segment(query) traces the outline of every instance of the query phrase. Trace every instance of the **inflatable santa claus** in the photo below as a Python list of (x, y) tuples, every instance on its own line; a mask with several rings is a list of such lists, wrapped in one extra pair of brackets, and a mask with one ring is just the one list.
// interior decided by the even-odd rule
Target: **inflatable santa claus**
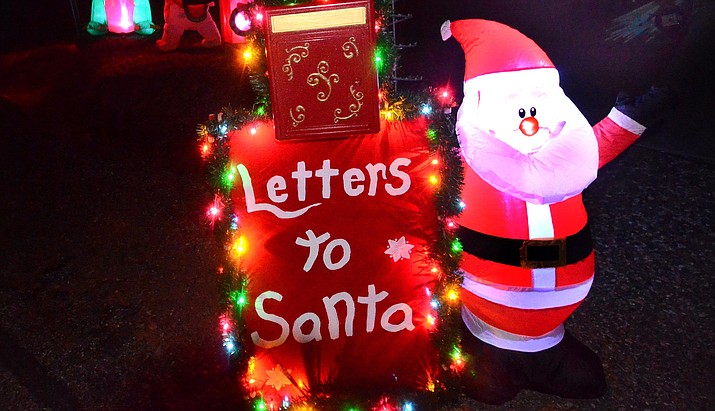
[(602, 365), (596, 354), (564, 330), (563, 323), (586, 297), (594, 279), (594, 252), (581, 192), (597, 177), (597, 170), (633, 143), (645, 130), (634, 114), (643, 109), (629, 101), (613, 108), (607, 117), (592, 127), (560, 87), (558, 71), (544, 51), (533, 41), (516, 30), (497, 22), (475, 19), (444, 23), (441, 30), (444, 41), (452, 36), (462, 45), (466, 59), (463, 103), (458, 111), (457, 132), (466, 169), (462, 198), (466, 205), (459, 219), (458, 234), (464, 249), (461, 265), (464, 275), (462, 298), (464, 331), (463, 349), (473, 357), (472, 371), (465, 373), (465, 387), (469, 395), (483, 402), (499, 404), (510, 400), (523, 388), (571, 398), (593, 398), (604, 394), (606, 386)]

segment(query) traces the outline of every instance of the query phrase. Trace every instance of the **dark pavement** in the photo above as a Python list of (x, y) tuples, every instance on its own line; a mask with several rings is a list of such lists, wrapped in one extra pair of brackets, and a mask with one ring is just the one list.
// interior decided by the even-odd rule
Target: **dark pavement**
[[(213, 268), (221, 251), (204, 223), (203, 209), (212, 197), (206, 184), (195, 142), (194, 126), (227, 104), (237, 105), (252, 101), (234, 46), (202, 51), (191, 46), (197, 39), (189, 36), (186, 49), (163, 55), (153, 47), (154, 37), (119, 36), (81, 42), (79, 46), (65, 42), (18, 48), (0, 55), (0, 199), (0, 410), (170, 410), (241, 409), (237, 384), (228, 375), (217, 328), (219, 294)], [(715, 408), (713, 328), (715, 267), (715, 164), (711, 90), (705, 86), (713, 69), (697, 55), (713, 48), (702, 33), (712, 33), (712, 6), (697, 16), (706, 22), (691, 25), (685, 36), (628, 44), (592, 39), (590, 51), (576, 47), (586, 34), (575, 29), (570, 37), (551, 22), (535, 38), (563, 69), (563, 87), (593, 122), (607, 113), (619, 88), (639, 89), (660, 79), (673, 88), (679, 103), (668, 108), (668, 116), (623, 155), (601, 170), (598, 180), (585, 192), (597, 253), (597, 275), (592, 292), (566, 326), (601, 356), (610, 390), (599, 400), (566, 400), (525, 391), (504, 407), (489, 407), (465, 400), (461, 409), (548, 410), (703, 410)], [(459, 46), (425, 40), (415, 52), (452, 57), (440, 59), (453, 75), (438, 70), (428, 78), (451, 78), (454, 85), (461, 82)], [(420, 29), (441, 20), (450, 11), (440, 9), (421, 16)], [(515, 26), (532, 20), (517, 13), (491, 11), (503, 20), (516, 16)], [(600, 10), (600, 28), (620, 13)], [(575, 9), (575, 24), (587, 21), (588, 10)], [(405, 51), (405, 69), (419, 72), (421, 65), (411, 62)]]

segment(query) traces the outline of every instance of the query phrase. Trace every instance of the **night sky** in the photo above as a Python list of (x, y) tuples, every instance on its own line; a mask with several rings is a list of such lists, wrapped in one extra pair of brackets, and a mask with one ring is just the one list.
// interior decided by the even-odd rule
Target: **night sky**
[[(492, 19), (514, 27), (533, 39), (543, 48), (560, 71), (563, 88), (592, 121), (596, 121), (606, 113), (619, 91), (641, 92), (654, 84), (666, 84), (696, 107), (715, 101), (705, 82), (714, 77), (713, 66), (707, 63), (707, 57), (715, 54), (715, 12), (711, 0), (662, 0), (660, 4), (679, 4), (685, 20), (678, 30), (669, 33), (657, 32), (652, 36), (641, 35), (629, 41), (607, 39), (614, 28), (613, 20), (627, 13), (656, 2), (644, 0), (575, 0), (395, 0), (397, 13), (410, 14), (414, 17), (396, 26), (398, 44), (417, 43), (417, 47), (402, 50), (400, 76), (419, 75), (426, 80), (412, 85), (421, 88), (431, 85), (440, 86), (448, 82), (453, 85), (456, 93), (460, 93), (464, 63), (462, 50), (454, 38), (443, 43), (438, 30), (444, 21), (472, 18)], [(91, 0), (64, 0), (40, 4), (26, 1), (0, 1), (0, 54), (60, 42), (86, 42), (89, 36), (83, 29), (90, 17)], [(150, 0), (155, 24), (162, 25), (163, 0)], [(76, 19), (70, 6), (74, 3), (77, 7)], [(218, 7), (214, 7), (211, 12), (218, 18)]]
[[(411, 14), (413, 18), (397, 25), (397, 41), (402, 44), (417, 43), (417, 47), (402, 50), (399, 76), (419, 75), (425, 79), (419, 83), (403, 83), (401, 87), (423, 89), (427, 86), (440, 86), (449, 83), (459, 97), (463, 76), (464, 58), (461, 48), (453, 38), (443, 43), (438, 32), (443, 21), (471, 18), (492, 19), (514, 27), (533, 39), (543, 48), (560, 71), (562, 87), (590, 121), (596, 122), (606, 115), (618, 93), (623, 90), (636, 94), (644, 92), (652, 85), (664, 85), (671, 88), (679, 98), (679, 104), (688, 106), (685, 120), (689, 123), (705, 121), (712, 111), (715, 97), (708, 83), (715, 75), (706, 58), (715, 54), (715, 11), (712, 2), (700, 0), (665, 0), (657, 3), (665, 5), (678, 3), (685, 20), (672, 32), (657, 31), (652, 36), (642, 35), (627, 41), (623, 39), (609, 40), (609, 35), (615, 30), (614, 19), (654, 2), (643, 0), (581, 0), (576, 2), (565, 0), (439, 0), (399, 0), (395, 2), (398, 13)], [(78, 17), (76, 25), (71, 6), (72, 0), (53, 2), (39, 6), (33, 2), (3, 1), (0, 7), (0, 23), (3, 27), (0, 52), (25, 49), (39, 45), (63, 42), (88, 41), (84, 27), (89, 19), (91, 0), (76, 0)], [(684, 149), (692, 154), (714, 158), (712, 144), (705, 144), (706, 137), (698, 137)], [(150, 0), (155, 24), (163, 24), (162, 8), (164, 0)], [(664, 140), (655, 143), (662, 146), (671, 144)], [(218, 7), (214, 7), (211, 12), (218, 18)], [(671, 151), (682, 151), (683, 147), (670, 147)]]
[[(715, 156), (715, 145), (700, 125), (709, 123), (709, 114), (715, 110), (715, 96), (708, 82), (715, 77), (713, 66), (708, 63), (708, 56), (715, 55), (715, 8), (712, 1), (698, 0), (668, 0), (659, 2), (640, 0), (581, 0), (576, 2), (567, 0), (468, 0), (398, 0), (394, 3), (398, 13), (411, 14), (413, 18), (396, 25), (397, 43), (404, 44), (417, 43), (417, 47), (402, 50), (398, 76), (423, 76), (422, 82), (402, 82), (398, 87), (423, 89), (429, 86), (451, 85), (459, 99), (464, 70), (464, 56), (458, 43), (453, 38), (443, 43), (438, 32), (443, 21), (471, 18), (491, 19), (510, 25), (535, 40), (546, 52), (559, 70), (563, 89), (592, 123), (606, 116), (620, 90), (639, 95), (653, 85), (667, 86), (677, 98), (679, 123), (669, 125), (671, 131), (681, 130), (685, 124), (684, 139), (673, 140), (663, 136), (655, 136), (649, 140), (650, 144), (660, 149), (713, 160)], [(0, 52), (21, 50), (61, 42), (87, 42), (89, 37), (83, 28), (89, 20), (91, 0), (74, 0), (77, 6), (76, 20), (69, 0), (41, 4), (37, 1), (4, 1), (0, 6), (0, 16), (3, 28)], [(628, 40), (624, 38), (609, 39), (616, 29), (636, 31), (639, 26), (627, 27), (615, 23), (615, 19), (624, 18), (627, 25), (644, 16), (637, 11), (652, 5), (661, 5), (660, 12), (676, 3), (683, 22), (668, 32), (655, 29), (652, 18), (649, 24), (652, 32), (635, 36)], [(163, 24), (163, 0), (150, 0), (155, 24)], [(218, 18), (218, 7), (214, 7), (211, 12)]]

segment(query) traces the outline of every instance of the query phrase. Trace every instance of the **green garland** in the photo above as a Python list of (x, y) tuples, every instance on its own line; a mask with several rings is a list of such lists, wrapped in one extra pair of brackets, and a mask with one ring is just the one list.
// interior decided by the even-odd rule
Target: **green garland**
[[(249, 366), (253, 346), (242, 318), (242, 312), (248, 301), (246, 289), (251, 276), (260, 273), (249, 273), (234, 266), (228, 256), (240, 232), (239, 220), (233, 212), (231, 193), (236, 176), (229, 160), (229, 134), (255, 121), (266, 121), (272, 118), (270, 93), (266, 73), (267, 62), (263, 51), (265, 42), (261, 32), (255, 29), (248, 37), (248, 44), (259, 57), (248, 64), (250, 84), (255, 95), (252, 109), (225, 107), (217, 115), (210, 115), (206, 122), (197, 126), (198, 139), (206, 166), (207, 178), (216, 197), (211, 208), (229, 210), (225, 217), (211, 219), (218, 241), (225, 245), (227, 251), (223, 266), (219, 270), (221, 301), (224, 310), (220, 320), (224, 344), (232, 371), (244, 376)], [(426, 116), (428, 122), (427, 138), (431, 152), (441, 158), (440, 179), (442, 183), (435, 193), (434, 200), (439, 219), (438, 229), (430, 247), (429, 254), (441, 273), (434, 290), (435, 295), (441, 296), (461, 286), (462, 276), (459, 266), (461, 247), (449, 222), (461, 212), (460, 194), (463, 181), (463, 169), (455, 128), (455, 123), (451, 105), (439, 104), (429, 92), (396, 94), (390, 89), (389, 74), (397, 62), (398, 54), (387, 29), (379, 32), (377, 52), (383, 62), (378, 64), (378, 73), (382, 86), (383, 106), (398, 114), (392, 120), (408, 120)], [(443, 368), (433, 387), (421, 393), (407, 392), (400, 399), (401, 404), (408, 401), (421, 409), (434, 409), (457, 401), (461, 393), (458, 370), (454, 367), (455, 357), (460, 359), (461, 327), (460, 304), (438, 304), (439, 325), (431, 335), (439, 351), (439, 361)], [(367, 399), (359, 400), (334, 396), (328, 400), (309, 392), (300, 404), (335, 409), (361, 409), (350, 406), (374, 406), (385, 400)], [(388, 21), (392, 15), (390, 0), (375, 0), (375, 6), (378, 19)], [(250, 5), (250, 9), (268, 6), (304, 4), (308, 0), (286, 1), (257, 0)], [(253, 405), (257, 410), (266, 407), (259, 398)], [(281, 409), (290, 409), (297, 404), (285, 404)]]

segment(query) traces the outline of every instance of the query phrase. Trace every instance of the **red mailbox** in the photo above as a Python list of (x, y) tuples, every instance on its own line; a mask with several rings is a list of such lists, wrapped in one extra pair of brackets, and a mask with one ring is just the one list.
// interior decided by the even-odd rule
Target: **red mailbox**
[(273, 110), (277, 139), (282, 140), (301, 138), (329, 138), (379, 132), (380, 126), (378, 92), (378, 79), (374, 60), (376, 44), (372, 6), (372, 0), (355, 0), (331, 4), (311, 4), (302, 6), (270, 7), (266, 9), (264, 25)]

